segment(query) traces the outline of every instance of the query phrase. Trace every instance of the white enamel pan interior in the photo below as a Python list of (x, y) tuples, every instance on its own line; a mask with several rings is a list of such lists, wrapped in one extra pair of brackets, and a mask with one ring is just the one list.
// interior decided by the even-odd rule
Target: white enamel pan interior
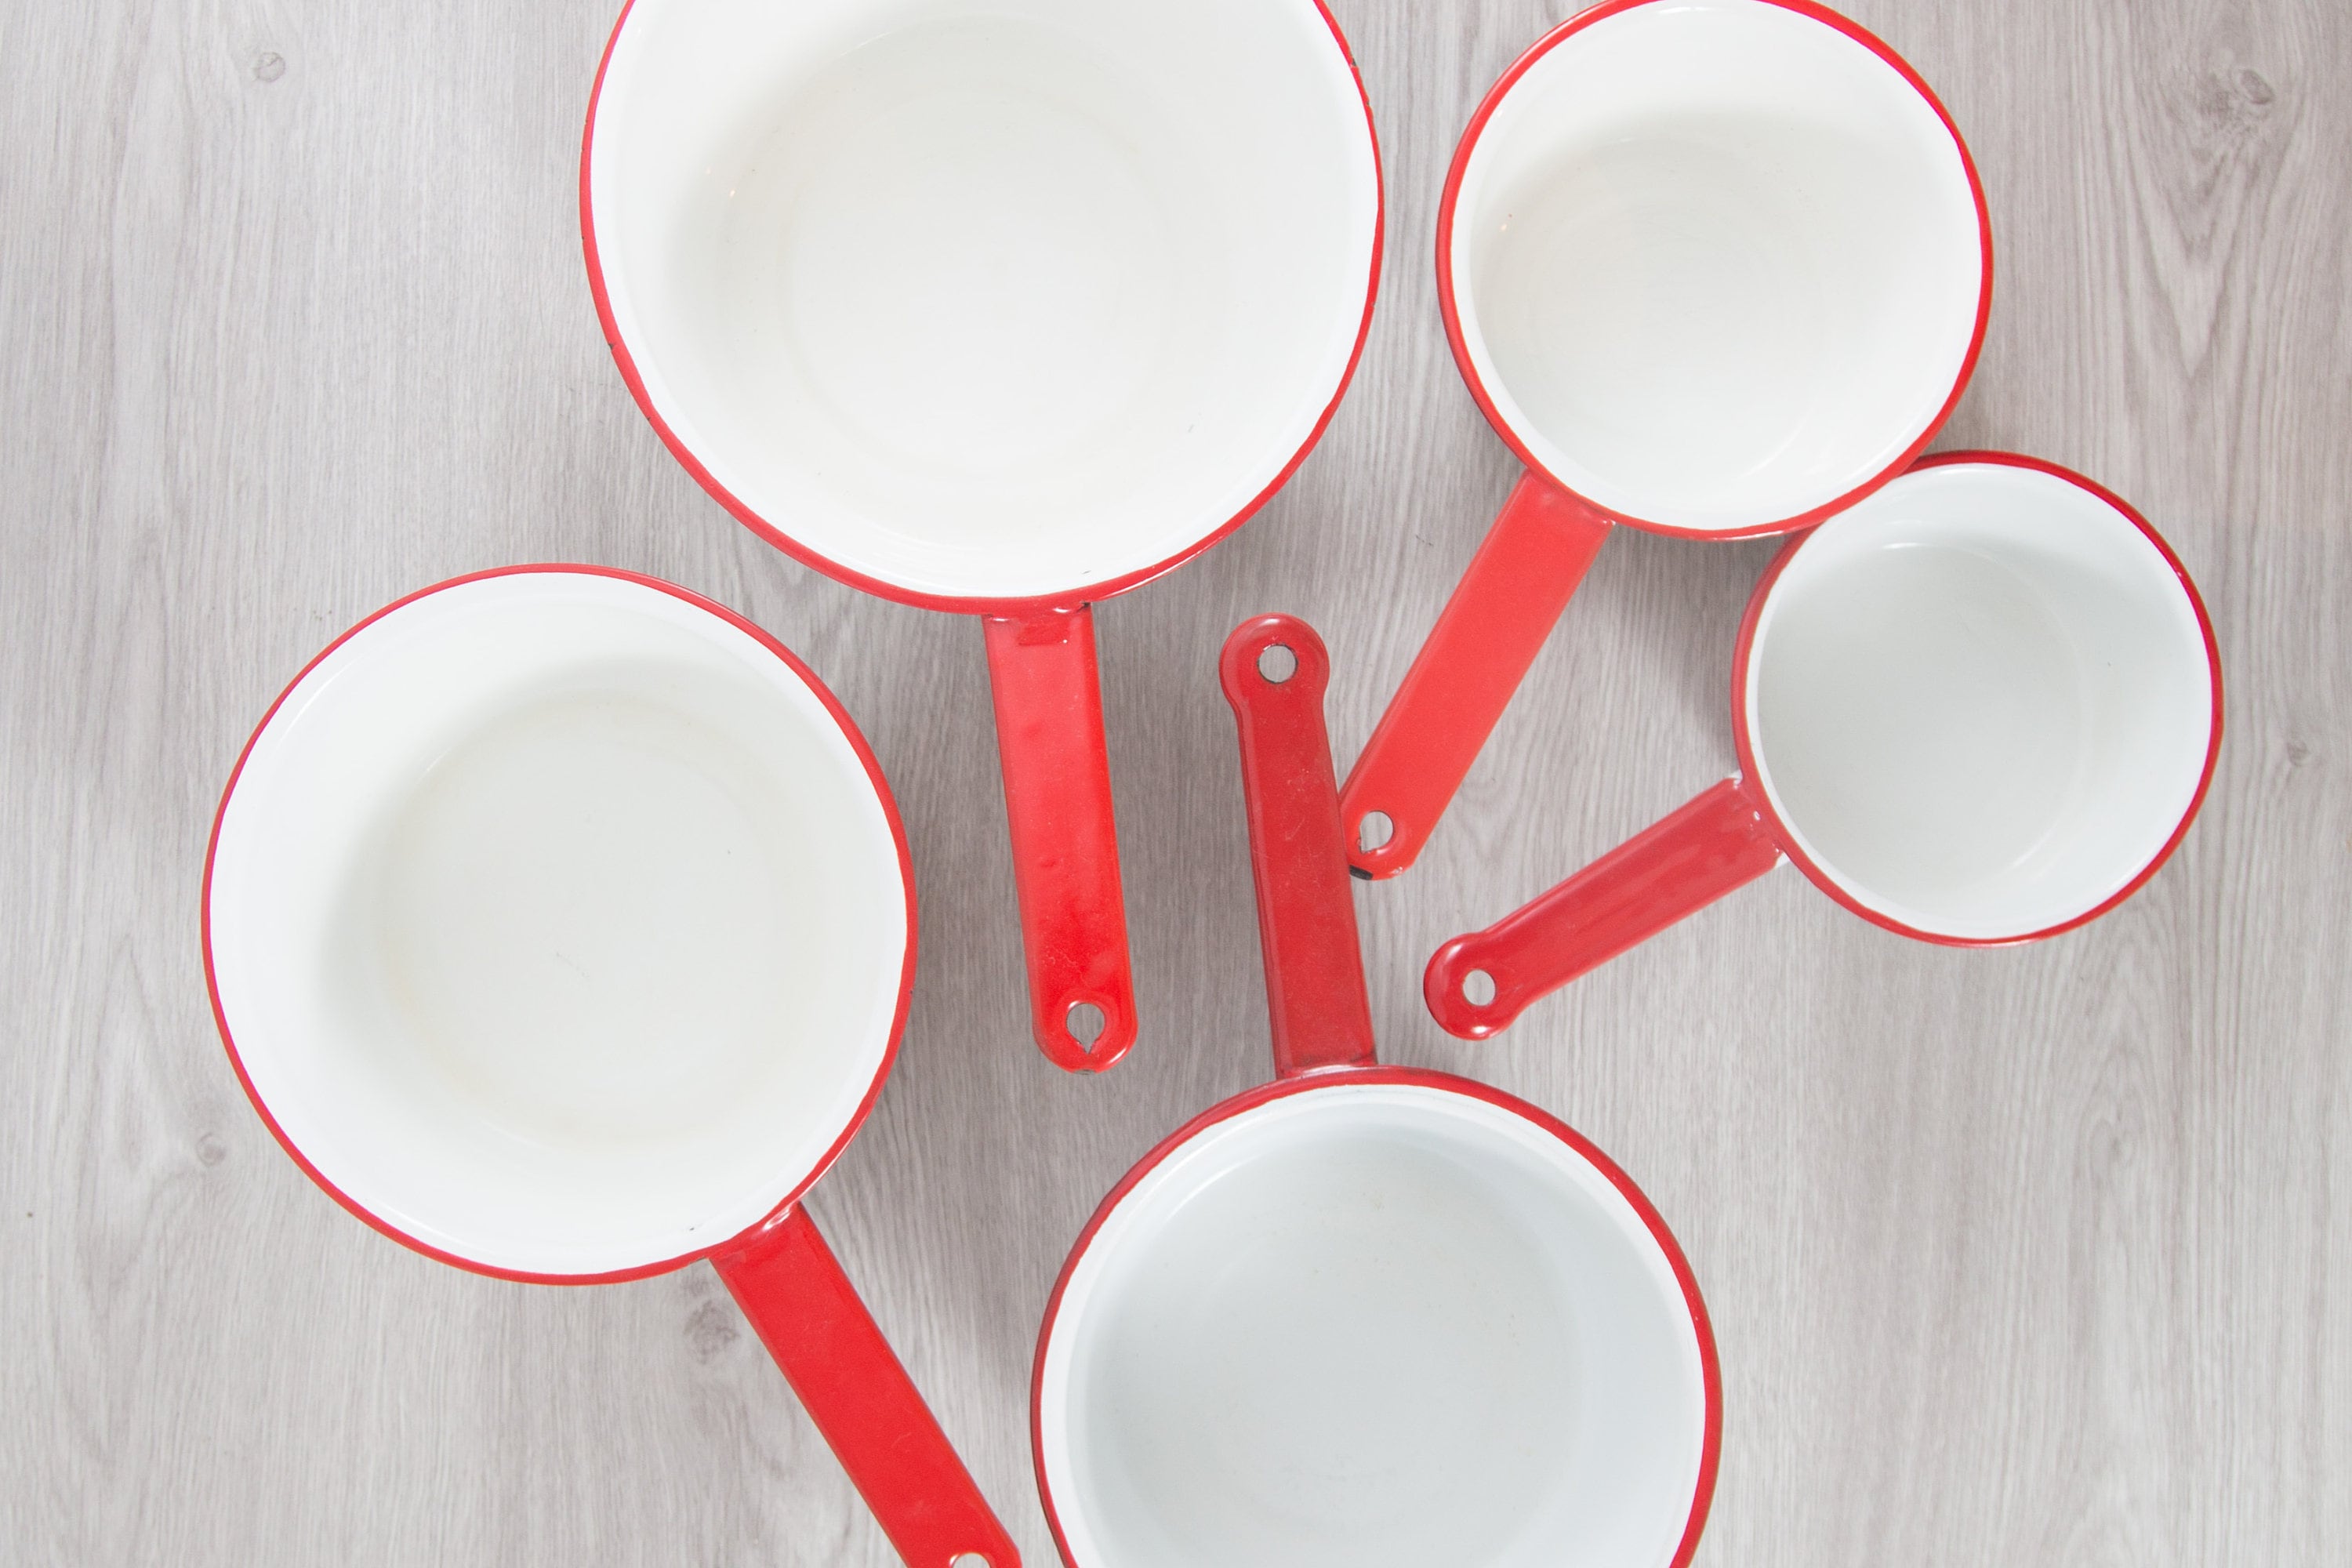
[(1507, 1102), (1466, 1092), (1434, 1080), (1339, 1083), (1254, 1105), (1196, 1133), (1117, 1200), (1068, 1278), (1041, 1363), (1038, 1435), (1042, 1470), (1069, 1560), (1082, 1568), (1529, 1568), (1569, 1563), (1668, 1568), (1688, 1532), (1708, 1426), (1701, 1342), (1672, 1266), (1627, 1194), (1578, 1149)]
[(1076, 1243), (1048, 1305), (1033, 1379), (1033, 1442), (1047, 1515), (1072, 1568), (1681, 1568), (1695, 1548), (1711, 1495), (1721, 1410), (1712, 1341), (1696, 1282), (1656, 1209), (1594, 1146), (1538, 1109), (1465, 1078), (1377, 1064), (1322, 705), (1330, 661), (1311, 626), (1272, 615), (1245, 623), (1226, 640), (1220, 673), (1238, 721), (1277, 1080), (1216, 1106), (1149, 1153), (1103, 1203)]
[(1944, 941), (2003, 942), (2046, 934), (2100, 913), (2145, 880), (2181, 837), (2210, 778), (2221, 721), (2218, 662), (2203, 605), (2185, 572), (2155, 531), (2120, 500), (2079, 477), (2031, 459), (1992, 454), (1929, 461), (1815, 531), (1787, 553), (1763, 593), (1735, 681), (1743, 752), (1794, 850), (1830, 891), (1877, 919)]
[(339, 641), (291, 686), (257, 733), (224, 800), (205, 905), (208, 956), (223, 1029), (258, 1105), (293, 1153), (362, 1218), (449, 1261), (504, 1274), (571, 1279), (646, 1270), (704, 1252), (752, 1226), (810, 1182), (854, 1129), (887, 1067), (909, 973), (912, 899), (898, 835), (862, 742), (797, 663), (751, 627), (676, 589), (594, 569), (537, 568), (457, 582), (397, 605)]
[(583, 191), (591, 268), (625, 374), (674, 449), (739, 515), (812, 562), (877, 593), (943, 607), (1101, 595), (1172, 564), (1234, 524), (1286, 476), (1323, 426), (1352, 366), (1370, 311), (1380, 230), (1380, 180), (1369, 114), (1343, 42), (1317, 0), (634, 0), (615, 31), (589, 122)]
[(1531, 465), (1612, 517), (1674, 532), (1774, 532), (1800, 525), (1903, 466), (1943, 420), (1975, 360), (1990, 296), (1989, 226), (1966, 145), (1922, 79), (1883, 43), (1832, 12), (1800, 0), (1650, 0), (1601, 6), (1557, 28), (1499, 83), (1464, 138), (1441, 220), (1441, 287), (1465, 376), (1499, 428)]

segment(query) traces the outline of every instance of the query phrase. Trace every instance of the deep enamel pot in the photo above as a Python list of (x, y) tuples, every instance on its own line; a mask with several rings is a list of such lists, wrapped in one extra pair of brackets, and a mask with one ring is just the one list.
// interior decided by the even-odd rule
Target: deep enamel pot
[(1957, 403), (1977, 360), (1989, 314), (1992, 273), (1990, 224), (1979, 176), (1956, 125), (1919, 75), (1878, 37), (1811, 0), (1607, 0), (1564, 22), (1519, 58), (1480, 104), (1459, 144), (1438, 210), (1436, 265), (1440, 305), (1458, 368), (1474, 400), (1525, 470), (1348, 777), (1340, 796), (1353, 864), (1367, 878), (1395, 876), (1416, 858), (1610, 531), (1619, 525), (1691, 539), (1734, 539), (1800, 531), (1869, 495), (1922, 452)]
[(2219, 652), (2201, 597), (2176, 554), (2141, 514), (2094, 481), (2041, 460), (1996, 452), (1940, 454), (1783, 548), (1750, 596), (1731, 661), (1731, 717), (1739, 772), (1493, 927), (1444, 943), (1425, 967), (1424, 998), (1440, 1025), (1464, 1038), (1492, 1036), (1532, 1002), (1789, 859), (1845, 909), (1891, 931), (1930, 942), (1976, 946), (2030, 942), (2074, 929), (2110, 910), (2150, 879), (2184, 837), (2211, 781), (2223, 728)]
[(444, 1263), (501, 1279), (556, 1284), (628, 1280), (709, 1259), (912, 1568), (1013, 1568), (1018, 1554), (799, 1202), (870, 1111), (895, 1057), (915, 969), (914, 891), (903, 827), (878, 764), (846, 713), (806, 666), (751, 623), (678, 587), (603, 567), (534, 565), (456, 579), (391, 605), (338, 638), (289, 685), (248, 741), (224, 794), (207, 856), (202, 926), (208, 982), (222, 1040), (252, 1104), (290, 1157), (342, 1207), (388, 1237)]
[(1089, 605), (1170, 571), (1235, 529), (1288, 479), (1326, 426), (1360, 353), (1379, 271), (1381, 186), (1370, 113), (1343, 39), (1318, 0), (1194, 0), (1181, 6), (1055, 0), (981, 10), (953, 0), (632, 0), (615, 26), (589, 108), (580, 191), (588, 275), (621, 374), (663, 441), (716, 500), (772, 545), (849, 584), (903, 603), (979, 616), (984, 627), (1036, 1042), (1065, 1068), (1098, 1071), (1120, 1058), (1138, 1031)]
[(1033, 1379), (1033, 1431), (1039, 1485), (1060, 1552), (1071, 1568), (1378, 1568), (1441, 1562), (1470, 1568), (1528, 1568), (1571, 1563), (1622, 1568), (1681, 1568), (1695, 1552), (1712, 1493), (1721, 1430), (1720, 1382), (1711, 1331), (1692, 1271), (1657, 1210), (1606, 1155), (1552, 1116), (1488, 1087), (1438, 1072), (1377, 1066), (1322, 707), (1328, 658), (1311, 627), (1286, 616), (1247, 622), (1225, 644), (1220, 675), (1238, 721), (1276, 1078), (1202, 1114), (1148, 1154), (1104, 1200), (1072, 1250), (1046, 1308)]

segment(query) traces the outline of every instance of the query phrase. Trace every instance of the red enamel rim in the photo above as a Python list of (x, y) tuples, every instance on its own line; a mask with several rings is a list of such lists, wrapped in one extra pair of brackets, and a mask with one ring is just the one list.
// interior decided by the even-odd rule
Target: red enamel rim
[(914, 606), (956, 613), (1012, 616), (1048, 609), (1070, 609), (1118, 595), (1153, 580), (1193, 558), (1233, 533), (1288, 482), (1327, 431), (1362, 358), (1376, 300), (1384, 246), (1385, 189), (1376, 128), (1356, 58), (1325, 0), (1312, 0), (1347, 62), (1360, 98), (1375, 176), (1374, 229), (1361, 317), (1347, 363), (1314, 426), (1278, 473), (1245, 505), (1186, 547), (1152, 564), (1096, 583), (1036, 595), (996, 597), (931, 594), (901, 586), (847, 567), (789, 535), (720, 484), (656, 409), (612, 310), (598, 244), (591, 182), (595, 131), (606, 70), (637, 0), (625, 0), (599, 64), (587, 110), (580, 167), (580, 216), (586, 270), (604, 335), (633, 398), (669, 451), (713, 499), (760, 537), (802, 563), (866, 593)]
[(1712, 1500), (1721, 1447), (1722, 1397), (1719, 1362), (1712, 1327), (1694, 1272), (1658, 1210), (1626, 1173), (1600, 1149), (1560, 1121), (1523, 1100), (1476, 1081), (1427, 1069), (1400, 1067), (1323, 1068), (1259, 1086), (1223, 1101), (1178, 1129), (1139, 1161), (1100, 1203), (1074, 1244), (1049, 1296), (1033, 1361), (1031, 1407), (1032, 1451), (1039, 1494), (1056, 1548), (1066, 1568), (1081, 1568), (1066, 1541), (1046, 1468), (1042, 1436), (1043, 1380), (1048, 1349), (1069, 1281), (1101, 1228), (1133, 1189), (1171, 1156), (1213, 1128), (1241, 1114), (1281, 1099), (1332, 1087), (1386, 1084), (1412, 1086), (1465, 1096), (1513, 1113), (1560, 1141), (1609, 1181), (1633, 1208), (1672, 1268), (1690, 1317), (1701, 1363), (1705, 1411), (1701, 1457), (1690, 1511), (1670, 1568), (1687, 1568), (1697, 1546)]
[[(1824, 892), (1850, 911), (1886, 930), (1924, 942), (1956, 947), (2000, 947), (2032, 942), (2066, 932), (2103, 916), (2137, 892), (2156, 874), (2182, 841), (2203, 804), (2216, 770), (2223, 727), (2223, 693), (2218, 645), (2208, 610), (2194, 583), (2171, 547), (2135, 507), (2097, 482), (2057, 464), (2027, 456), (1996, 451), (1956, 451), (1937, 454), (1915, 463), (1913, 471), (1961, 464), (2008, 466), (2047, 474), (2088, 491), (2133, 523), (2168, 565), (2193, 611), (2202, 638), (2211, 685), (2210, 727), (2208, 749), (2195, 790), (2177, 826), (2149, 861), (2113, 894), (2090, 910), (2049, 926), (2014, 935), (1964, 937), (1920, 930), (1868, 906), (1837, 883), (1805, 852), (1763, 787), (1745, 791), (1784, 853)], [(1792, 539), (1767, 567), (1745, 611), (1737, 641), (1731, 676), (1733, 732), (1741, 775), (1751, 782), (1761, 780), (1747, 718), (1748, 675), (1754, 641), (1763, 609), (1781, 574), (1811, 536), (1809, 532)]]
[[(202, 887), (201, 935), (206, 985), (215, 1020), (231, 1067), (254, 1110), (288, 1156), (337, 1204), (378, 1232), (417, 1253), (472, 1273), (526, 1283), (582, 1284), (620, 1282), (661, 1274), (740, 1245), (789, 1211), (842, 1152), (870, 1113), (892, 1068), (908, 1016), (916, 963), (917, 918), (911, 857), (899, 811), (871, 748), (837, 699), (803, 662), (768, 633), (736, 612), (675, 584), (630, 571), (587, 564), (546, 563), (504, 567), (461, 575), (415, 592), (374, 612), (342, 633), (305, 665), (270, 705), (240, 752), (215, 812), (208, 842)], [(888, 824), (897, 853), (906, 907), (906, 943), (898, 996), (884, 1052), (865, 1096), (839, 1136), (796, 1186), (760, 1221), (726, 1239), (660, 1261), (596, 1274), (548, 1274), (508, 1269), (470, 1260), (420, 1241), (378, 1215), (335, 1185), (306, 1157), (281, 1128), (246, 1071), (220, 999), (214, 966), (211, 917), (212, 875), (223, 821), (250, 753), (286, 701), (317, 667), (353, 637), (378, 621), (426, 596), (488, 579), (530, 574), (577, 574), (609, 578), (656, 590), (716, 616), (753, 638), (790, 668), (819, 700), (842, 731), (865, 770)]]
[(1809, 0), (1761, 0), (1832, 28), (1871, 50), (1900, 75), (1928, 105), (1950, 135), (1967, 176), (1977, 216), (1980, 253), (1980, 289), (1969, 344), (1944, 404), (1914, 442), (1877, 474), (1827, 503), (1778, 521), (1730, 529), (1693, 529), (1648, 521), (1601, 506), (1560, 480), (1525, 446), (1502, 416), (1475, 365), (1461, 326), (1452, 258), (1455, 208), (1467, 167), (1486, 126), (1517, 83), (1549, 51), (1599, 21), (1663, 0), (1605, 0), (1560, 24), (1530, 47), (1500, 78), (1476, 109), (1459, 143), (1441, 197), (1436, 233), (1437, 292), (1445, 331), (1461, 376), (1488, 424), (1524, 466), (1602, 518), (1654, 533), (1696, 539), (1733, 540), (1802, 531), (1853, 505), (1911, 466), (1948, 420), (1971, 377), (1987, 333), (1993, 279), (1993, 257), (1989, 208), (1978, 168), (1952, 117), (1924, 79), (1883, 40), (1843, 16)]

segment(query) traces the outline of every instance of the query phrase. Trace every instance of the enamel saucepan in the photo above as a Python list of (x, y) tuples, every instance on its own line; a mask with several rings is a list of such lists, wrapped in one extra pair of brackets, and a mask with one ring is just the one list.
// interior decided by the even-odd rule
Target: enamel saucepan
[(1238, 627), (1223, 650), (1221, 679), (1237, 717), (1276, 1078), (1202, 1114), (1145, 1156), (1104, 1200), (1072, 1250), (1045, 1311), (1034, 1374), (1033, 1432), (1040, 1489), (1063, 1559), (1073, 1568), (1681, 1568), (1695, 1552), (1713, 1489), (1722, 1417), (1714, 1342), (1692, 1271), (1654, 1205), (1595, 1146), (1531, 1104), (1437, 1071), (1377, 1066), (1322, 705), (1329, 665), (1313, 629), (1288, 616), (1265, 616)]
[(903, 603), (980, 616), (985, 633), (1035, 1037), (1049, 1058), (1074, 1071), (1106, 1068), (1129, 1048), (1137, 1030), (1090, 605), (1155, 578), (1224, 537), (1286, 480), (1324, 429), (1360, 352), (1378, 275), (1381, 195), (1372, 123), (1345, 43), (1318, 0), (1015, 0), (982, 6), (957, 0), (633, 0), (615, 26), (589, 110), (581, 176), (587, 268), (604, 329), (625, 379), (659, 436), (718, 501), (773, 545), (849, 584)]
[(1395, 694), (1341, 792), (1353, 865), (1366, 877), (1395, 876), (1415, 859), (1612, 527), (1697, 539), (1732, 539), (1801, 530), (1872, 492), (1921, 453), (1961, 395), (1982, 341), (1992, 284), (1990, 226), (1978, 174), (1955, 124), (1918, 74), (1879, 38), (1811, 0), (1605, 0), (1549, 32), (1508, 69), (1477, 109), (1458, 147), (1438, 210), (1436, 261), (1440, 309), (1464, 383), (1525, 471)]
[(852, 1136), (880, 1093), (905, 1021), (915, 962), (913, 888), (905, 836), (880, 768), (842, 706), (783, 646), (734, 614), (671, 585), (605, 568), (540, 565), (458, 578), (398, 602), (344, 634), (297, 677), (261, 721), (235, 768), (215, 820), (204, 890), (204, 949), (217, 1024), (240, 1082), (287, 1153), (344, 1208), (387, 1236), (444, 1263), (504, 1279), (560, 1284), (627, 1280), (709, 1259), (902, 1554), (913, 1568), (1013, 1568), (1016, 1552), (799, 1202)]
[(2213, 775), (2223, 717), (2218, 652), (2201, 597), (2174, 552), (2137, 510), (2089, 479), (2038, 459), (1997, 453), (1941, 454), (1785, 547), (1753, 592), (1734, 650), (1729, 695), (1738, 772), (1499, 923), (1442, 945), (1425, 968), (1424, 998), (1441, 1026), (1465, 1038), (1493, 1035), (1535, 1000), (1789, 859), (1834, 900), (1875, 924), (1929, 942), (1986, 946), (2048, 938), (2106, 913), (2148, 880), (2184, 837)]

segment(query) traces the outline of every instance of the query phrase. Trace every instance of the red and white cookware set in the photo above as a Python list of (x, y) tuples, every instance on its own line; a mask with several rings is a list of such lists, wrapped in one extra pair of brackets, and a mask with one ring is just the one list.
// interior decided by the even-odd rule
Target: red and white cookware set
[[(1329, 658), (1310, 627), (1269, 615), (1235, 630), (1216, 668), (1238, 725), (1276, 1076), (1171, 1133), (1104, 1197), (1045, 1300), (1030, 1400), (1035, 1476), (1054, 1543), (1069, 1568), (1685, 1565), (1712, 1497), (1723, 1423), (1716, 1345), (1696, 1278), (1658, 1209), (1605, 1154), (1547, 1111), (1459, 1076), (1377, 1063), (1349, 874), (1389, 879), (1412, 864), (1612, 527), (1704, 539), (1785, 534), (1732, 644), (1732, 774), (1519, 911), (1442, 946), (1423, 975), (1433, 1019), (1468, 1039), (1785, 859), (1861, 917), (1926, 942), (1981, 946), (2055, 935), (2129, 897), (2180, 843), (2210, 781), (2222, 721), (2215, 637), (2188, 572), (2145, 517), (2085, 477), (2009, 453), (1923, 454), (1967, 386), (1988, 322), (1992, 255), (1983, 187), (1952, 117), (1888, 46), (1812, 0), (1604, 0), (1539, 38), (1476, 107), (1435, 211), (1437, 299), (1465, 385), (1524, 472), (1342, 786), (1323, 729)], [(1325, 428), (1361, 353), (1381, 259), (1382, 184), (1370, 113), (1348, 47), (1321, 1), (628, 0), (594, 80), (581, 160), (580, 206), (591, 292), (623, 378), (663, 442), (727, 510), (793, 558), (867, 593), (982, 622), (1036, 1044), (1062, 1068), (1103, 1071), (1139, 1038), (1090, 605), (1177, 567), (1234, 531), (1292, 474)], [(534, 565), (462, 576), (398, 600), (330, 644), (268, 709), (229, 776), (207, 854), (202, 928), (213, 1006), (234, 1072), (285, 1152), (346, 1210), (418, 1253), (501, 1279), (592, 1284), (711, 1264), (904, 1557), (918, 1568), (1014, 1568), (1019, 1553), (800, 1204), (875, 1105), (897, 1051), (915, 977), (914, 870), (890, 788), (852, 720), (807, 666), (743, 617), (676, 586), (596, 565)]]

